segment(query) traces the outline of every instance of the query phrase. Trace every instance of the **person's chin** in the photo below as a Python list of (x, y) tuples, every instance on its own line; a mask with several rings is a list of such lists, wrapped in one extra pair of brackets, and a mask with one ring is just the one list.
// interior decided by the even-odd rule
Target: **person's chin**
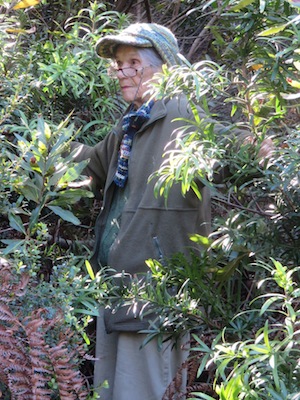
[(137, 90), (130, 87), (125, 87), (121, 89), (121, 92), (123, 97), (126, 102), (131, 102), (135, 100), (137, 96)]
[(129, 103), (130, 103), (134, 100), (134, 96), (129, 93), (125, 92), (127, 91), (122, 91), (122, 96), (125, 101)]

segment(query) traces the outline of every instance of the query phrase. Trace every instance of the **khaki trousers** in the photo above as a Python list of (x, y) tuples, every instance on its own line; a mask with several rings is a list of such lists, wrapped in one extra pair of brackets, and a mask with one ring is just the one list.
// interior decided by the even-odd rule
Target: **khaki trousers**
[[(147, 345), (141, 347), (147, 335), (137, 333), (115, 332), (108, 335), (105, 331), (103, 318), (103, 314), (100, 310), (100, 314), (97, 320), (96, 359), (94, 374), (94, 385), (100, 395), (100, 400), (161, 400), (166, 389), (175, 377), (176, 373), (188, 356), (188, 337), (183, 338), (184, 349), (180, 348), (180, 344), (172, 348), (172, 343), (169, 341), (163, 344), (162, 350), (158, 352), (157, 342), (155, 339), (150, 341)], [(106, 379), (110, 388), (99, 388)]]

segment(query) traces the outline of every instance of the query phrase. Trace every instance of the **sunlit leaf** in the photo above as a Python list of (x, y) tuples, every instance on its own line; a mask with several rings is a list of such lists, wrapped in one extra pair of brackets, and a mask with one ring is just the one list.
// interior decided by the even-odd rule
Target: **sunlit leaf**
[(249, 69), (252, 70), (256, 71), (262, 68), (263, 66), (263, 64), (254, 64), (250, 66)]
[(287, 93), (281, 93), (281, 97), (284, 99), (289, 100), (295, 100), (300, 98), (300, 93), (295, 93), (291, 94)]
[(87, 345), (90, 345), (90, 340), (87, 334), (85, 333), (87, 332), (83, 332), (82, 335), (82, 336), (84, 340)]
[(286, 80), (289, 85), (298, 89), (300, 89), (300, 81), (293, 80), (289, 78), (286, 79)]
[(14, 10), (19, 9), (27, 8), (33, 6), (34, 6), (40, 3), (40, 0), (22, 0), (13, 7)]
[(270, 36), (282, 31), (289, 25), (298, 23), (300, 19), (300, 15), (297, 16), (288, 22), (284, 24), (275, 26), (271, 28), (265, 30), (259, 33), (258, 32), (258, 36)]
[(32, 27), (32, 28), (25, 30), (27, 29), (15, 28), (7, 28), (5, 31), (10, 34), (28, 34), (35, 33), (36, 31), (36, 27)]
[(211, 245), (212, 241), (212, 240), (207, 237), (197, 234), (195, 234), (190, 236), (190, 240), (194, 242), (198, 243), (206, 247), (209, 247)]
[(281, 24), (283, 25), (275, 26), (274, 27), (261, 31), (259, 34), (258, 32), (258, 36), (270, 36), (282, 31), (286, 28), (286, 24)]
[(253, 3), (254, 3), (255, 0), (241, 0), (240, 2), (231, 8), (230, 7), (230, 11), (238, 11), (244, 8)]
[(274, 296), (270, 298), (263, 304), (263, 305), (260, 310), (260, 315), (263, 315), (269, 308), (274, 302), (278, 301), (278, 297)]
[(294, 65), (297, 70), (300, 71), (300, 61), (296, 61), (295, 63), (294, 61)]
[(65, 183), (71, 182), (78, 178), (81, 174), (86, 165), (88, 164), (89, 160), (84, 160), (79, 163), (69, 168), (68, 169), (64, 175), (61, 178), (59, 182), (59, 184), (63, 185)]
[(96, 279), (95, 278), (94, 272), (92, 267), (89, 261), (87, 260), (86, 259), (85, 264), (86, 268), (89, 275), (92, 280)]

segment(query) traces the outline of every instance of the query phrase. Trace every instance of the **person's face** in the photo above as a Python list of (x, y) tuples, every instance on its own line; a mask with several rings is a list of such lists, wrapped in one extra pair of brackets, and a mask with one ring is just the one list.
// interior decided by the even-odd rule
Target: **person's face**
[(131, 67), (137, 70), (136, 75), (132, 77), (126, 77), (121, 69), (117, 73), (117, 77), (119, 81), (122, 96), (126, 102), (131, 103), (133, 102), (137, 108), (139, 107), (149, 99), (143, 95), (148, 89), (147, 83), (159, 69), (150, 65), (149, 61), (145, 60), (140, 56), (137, 48), (127, 45), (119, 45), (115, 54), (115, 68), (120, 69)]

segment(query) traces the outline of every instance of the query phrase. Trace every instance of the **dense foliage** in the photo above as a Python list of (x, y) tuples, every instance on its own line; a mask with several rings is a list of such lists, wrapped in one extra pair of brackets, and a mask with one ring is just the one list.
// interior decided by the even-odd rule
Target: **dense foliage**
[[(193, 1), (108, 1), (104, 2), (29, 0), (9, 3), (0, 0), (0, 75), (0, 215), (1, 262), (0, 319), (0, 389), (6, 398), (93, 398), (91, 357), (94, 349), (94, 320), (99, 302), (122, 305), (140, 299), (159, 312), (148, 335), (148, 340), (166, 333), (175, 337), (190, 329), (193, 334), (193, 357), (185, 366), (189, 376), (188, 399), (299, 399), (299, 249), (299, 160), (300, 16), (296, 1), (259, 0)], [(185, 92), (194, 111), (194, 121), (183, 121), (188, 133), (178, 141), (178, 151), (166, 154), (165, 161), (156, 175), (156, 195), (168, 197), (169, 187), (179, 180), (183, 194), (188, 190), (197, 191), (196, 179), (211, 187), (213, 202), (213, 233), (209, 239), (192, 235), (193, 252), (188, 260), (178, 253), (169, 260), (147, 260), (151, 274), (143, 281), (134, 280), (126, 289), (114, 286), (102, 270), (95, 276), (87, 261), (93, 242), (93, 226), (102, 201), (92, 196), (89, 181), (80, 175), (85, 163), (76, 164), (68, 150), (71, 139), (93, 145), (107, 133), (123, 108), (115, 86), (106, 73), (107, 62), (95, 56), (94, 47), (98, 37), (136, 20), (159, 22), (170, 27), (179, 39), (181, 49), (186, 58), (182, 67), (165, 70), (154, 90), (159, 97)], [(220, 121), (228, 133), (239, 127), (250, 133), (252, 138), (236, 144), (234, 135), (226, 134), (226, 141), (216, 137), (213, 126)], [(265, 138), (273, 138), (274, 150), (269, 158), (259, 158), (259, 152)], [(213, 164), (229, 172), (227, 179), (218, 182)], [(177, 391), (176, 381), (165, 394), (165, 399), (172, 399)], [(194, 105), (201, 105), (207, 113), (206, 121), (200, 118)], [(9, 365), (5, 360), (9, 350)], [(70, 385), (64, 384), (67, 375)]]

